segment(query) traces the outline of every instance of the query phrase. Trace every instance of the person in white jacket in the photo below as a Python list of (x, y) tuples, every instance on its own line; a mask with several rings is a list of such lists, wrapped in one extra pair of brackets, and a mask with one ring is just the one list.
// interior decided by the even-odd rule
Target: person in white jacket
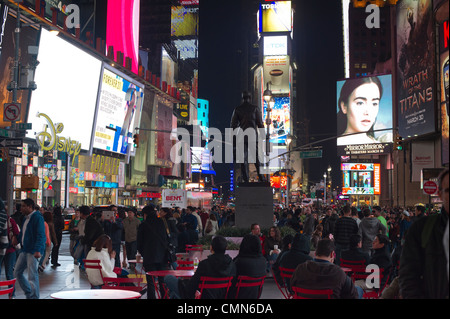
[(208, 220), (206, 221), (205, 230), (205, 235), (208, 236), (215, 235), (218, 230), (219, 230), (218, 223), (218, 222), (215, 215), (212, 212), (209, 216)]
[(98, 287), (104, 285), (102, 277), (108, 277), (117, 278), (117, 275), (114, 271), (115, 258), (116, 252), (112, 248), (112, 242), (111, 238), (107, 235), (103, 234), (95, 241), (93, 246), (87, 255), (86, 260), (100, 260), (100, 264), (102, 267), (101, 272), (101, 276), (98, 269), (86, 268), (86, 272), (89, 281), (93, 287)]

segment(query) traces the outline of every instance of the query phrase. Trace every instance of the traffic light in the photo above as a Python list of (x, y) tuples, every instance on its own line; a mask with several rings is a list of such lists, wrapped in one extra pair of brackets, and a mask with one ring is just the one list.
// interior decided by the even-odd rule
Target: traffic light
[(4, 152), (2, 148), (0, 148), (0, 162), (3, 162), (4, 160)]
[(134, 147), (137, 148), (139, 147), (139, 134), (134, 134), (133, 139)]
[(397, 133), (395, 137), (394, 145), (394, 149), (397, 150), (402, 150), (403, 148), (403, 138)]

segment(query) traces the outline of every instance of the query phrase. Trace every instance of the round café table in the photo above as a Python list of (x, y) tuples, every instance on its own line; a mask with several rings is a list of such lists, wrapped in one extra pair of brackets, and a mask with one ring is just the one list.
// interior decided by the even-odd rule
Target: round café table
[(141, 297), (140, 293), (132, 291), (119, 289), (88, 289), (84, 290), (78, 290), (62, 291), (51, 294), (51, 297), (55, 299), (81, 299), (85, 300), (90, 299), (137, 299)]

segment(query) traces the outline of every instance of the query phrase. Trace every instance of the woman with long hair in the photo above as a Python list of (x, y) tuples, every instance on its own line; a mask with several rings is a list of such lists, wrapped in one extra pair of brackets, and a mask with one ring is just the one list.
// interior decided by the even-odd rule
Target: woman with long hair
[(338, 145), (364, 144), (384, 142), (389, 142), (389, 134), (385, 134), (378, 138), (375, 138), (374, 129), (378, 114), (381, 100), (383, 95), (383, 88), (380, 79), (375, 76), (371, 77), (364, 77), (348, 80), (344, 84), (341, 89), (338, 103), (339, 111), (337, 115), (338, 135)]

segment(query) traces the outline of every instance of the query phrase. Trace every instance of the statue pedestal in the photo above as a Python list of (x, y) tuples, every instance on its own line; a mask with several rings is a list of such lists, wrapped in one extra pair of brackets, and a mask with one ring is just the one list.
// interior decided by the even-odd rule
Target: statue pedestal
[(235, 225), (239, 228), (248, 228), (250, 232), (250, 226), (254, 223), (258, 223), (261, 228), (270, 228), (273, 224), (273, 192), (269, 182), (256, 182), (254, 183), (239, 183), (235, 191), (236, 198), (235, 203)]

